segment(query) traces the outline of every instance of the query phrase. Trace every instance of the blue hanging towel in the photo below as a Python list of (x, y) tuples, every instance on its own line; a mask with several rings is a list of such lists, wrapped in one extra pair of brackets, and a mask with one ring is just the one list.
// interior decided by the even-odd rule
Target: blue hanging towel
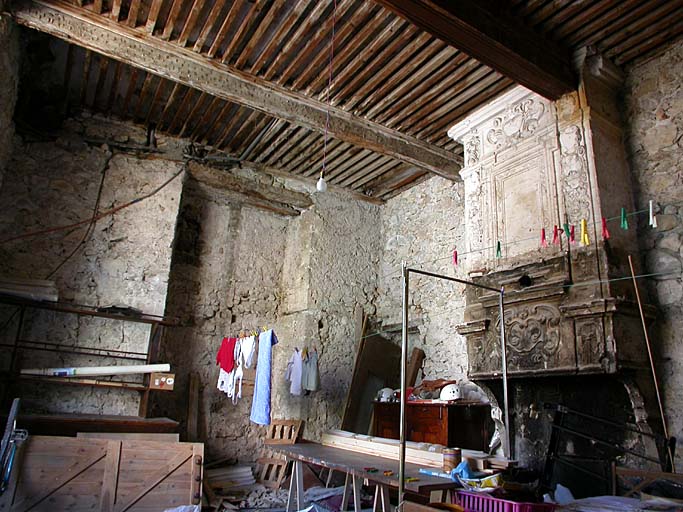
[(262, 425), (269, 425), (271, 422), (271, 380), (272, 358), (272, 346), (278, 343), (276, 336), (272, 329), (259, 334), (258, 355), (253, 399), (250, 418), (252, 422)]

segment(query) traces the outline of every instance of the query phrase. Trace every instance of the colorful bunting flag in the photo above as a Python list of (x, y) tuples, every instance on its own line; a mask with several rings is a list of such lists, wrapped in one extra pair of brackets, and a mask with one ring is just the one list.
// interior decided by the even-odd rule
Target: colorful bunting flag
[(621, 228), (625, 230), (629, 229), (628, 221), (626, 212), (626, 208), (622, 207), (621, 210)]
[(545, 228), (541, 228), (541, 247), (548, 247), (548, 244), (546, 239), (546, 235)]
[(587, 228), (587, 220), (585, 219), (581, 219), (580, 223), (581, 229), (581, 245), (586, 246), (590, 245)]
[(497, 241), (496, 250), (496, 258), (501, 258), (502, 256), (502, 249), (500, 240)]
[(610, 234), (607, 227), (607, 223), (606, 218), (602, 217), (602, 236), (604, 240), (608, 240), (610, 238)]
[(458, 253), (457, 249), (455, 249), (453, 250), (452, 259), (453, 265), (456, 266), (458, 265)]

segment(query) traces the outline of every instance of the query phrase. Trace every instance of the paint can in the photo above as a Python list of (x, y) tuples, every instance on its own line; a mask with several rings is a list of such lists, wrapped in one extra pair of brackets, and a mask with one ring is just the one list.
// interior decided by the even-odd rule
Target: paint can
[(457, 448), (444, 448), (442, 452), (443, 458), (443, 471), (446, 473), (450, 473), (461, 461), (461, 449)]

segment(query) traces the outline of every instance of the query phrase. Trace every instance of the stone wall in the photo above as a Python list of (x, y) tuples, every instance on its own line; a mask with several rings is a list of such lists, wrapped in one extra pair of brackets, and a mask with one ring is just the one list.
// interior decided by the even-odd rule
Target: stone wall
[[(61, 300), (95, 306), (130, 306), (151, 314), (164, 314), (171, 249), (182, 185), (182, 165), (158, 160), (143, 160), (111, 152), (108, 147), (87, 146), (82, 137), (144, 138), (144, 133), (130, 126), (85, 116), (66, 123), (57, 140), (30, 142), (17, 136), (0, 196), (0, 240), (91, 219), (99, 196), (98, 212), (104, 212), (151, 192), (178, 173), (176, 178), (152, 197), (103, 218), (96, 223), (89, 235), (87, 223), (74, 228), (39, 234), (0, 244), (0, 275), (56, 281)], [(24, 339), (141, 352), (146, 352), (149, 325), (42, 311), (31, 311), (22, 334)], [(137, 414), (139, 395), (135, 392), (84, 388), (23, 385), (24, 409), (56, 412), (75, 411), (87, 413)], [(24, 350), (20, 352), (20, 367), (89, 366), (136, 363), (99, 357), (81, 356)], [(4, 308), (2, 322), (10, 317), (15, 326), (18, 318), (11, 308)], [(11, 339), (14, 329), (8, 326), (1, 335)]]
[[(647, 226), (647, 214), (640, 215), (639, 230), (642, 249), (646, 256), (646, 272), (662, 274), (647, 283), (659, 309), (651, 336), (658, 358), (658, 372), (670, 434), (683, 439), (683, 397), (679, 391), (683, 386), (683, 346), (680, 342), (680, 334), (683, 329), (683, 285), (681, 273), (683, 266), (683, 251), (681, 244), (683, 229), (683, 87), (680, 78), (683, 73), (683, 43), (678, 42), (659, 55), (628, 70), (625, 103), (629, 131), (628, 142), (638, 210), (647, 209), (649, 200), (653, 200), (656, 206), (658, 227), (654, 230)], [(676, 460), (679, 467), (683, 460), (679, 452)]]
[[(214, 358), (223, 337), (265, 326), (274, 330), (280, 342), (273, 349), (272, 384), (272, 418), (304, 419), (306, 439), (318, 439), (324, 430), (339, 427), (356, 351), (355, 332), (356, 308), (370, 310), (375, 291), (379, 248), (379, 208), (343, 192), (330, 191), (314, 195), (314, 206), (297, 217), (287, 218), (242, 205), (216, 189), (189, 179), (183, 198), (173, 258), (167, 312), (180, 318), (182, 327), (169, 330), (164, 342), (164, 358), (170, 361), (178, 375), (174, 397), (156, 395), (155, 413), (185, 420), (189, 371), (198, 372), (200, 381), (199, 435), (213, 458), (228, 456), (249, 462), (258, 456), (265, 429), (249, 421), (253, 392), (250, 387), (236, 406), (216, 387), (218, 372)], [(321, 386), (319, 391), (303, 396), (292, 396), (284, 377), (285, 369), (295, 347), (318, 349)], [(312, 184), (290, 179), (272, 178), (274, 185), (309, 194), (314, 194)], [(243, 178), (249, 179), (249, 171), (244, 169)]]
[[(12, 119), (17, 95), (19, 59), (18, 31), (7, 15), (0, 15), (0, 77), (4, 77), (0, 81), (0, 187), (2, 187), (3, 178), (11, 151), (14, 128)], [(4, 2), (0, 0), (0, 11), (2, 11)]]
[[(410, 267), (466, 279), (463, 267), (469, 257), (464, 250), (464, 186), (462, 182), (452, 182), (436, 176), (387, 201), (381, 212), (383, 246), (380, 266), (377, 315), (384, 325), (400, 323), (402, 309), (401, 262), (406, 261)], [(463, 285), (438, 279), (410, 274), (410, 323), (418, 326), (420, 336), (411, 337), (411, 345), (425, 350), (425, 377), (429, 379), (442, 378), (464, 379), (467, 371), (467, 352), (464, 338), (456, 333), (456, 326), (462, 322), (465, 303)], [(452, 250), (459, 249), (459, 265), (455, 267), (452, 262)]]

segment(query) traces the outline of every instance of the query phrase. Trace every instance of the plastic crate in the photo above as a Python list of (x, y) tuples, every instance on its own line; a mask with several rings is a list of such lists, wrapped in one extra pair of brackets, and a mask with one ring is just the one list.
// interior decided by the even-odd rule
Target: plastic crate
[(456, 491), (456, 503), (464, 508), (466, 512), (551, 512), (556, 508), (556, 504), (540, 503), (521, 503), (493, 497), (485, 493), (480, 493), (461, 491)]

